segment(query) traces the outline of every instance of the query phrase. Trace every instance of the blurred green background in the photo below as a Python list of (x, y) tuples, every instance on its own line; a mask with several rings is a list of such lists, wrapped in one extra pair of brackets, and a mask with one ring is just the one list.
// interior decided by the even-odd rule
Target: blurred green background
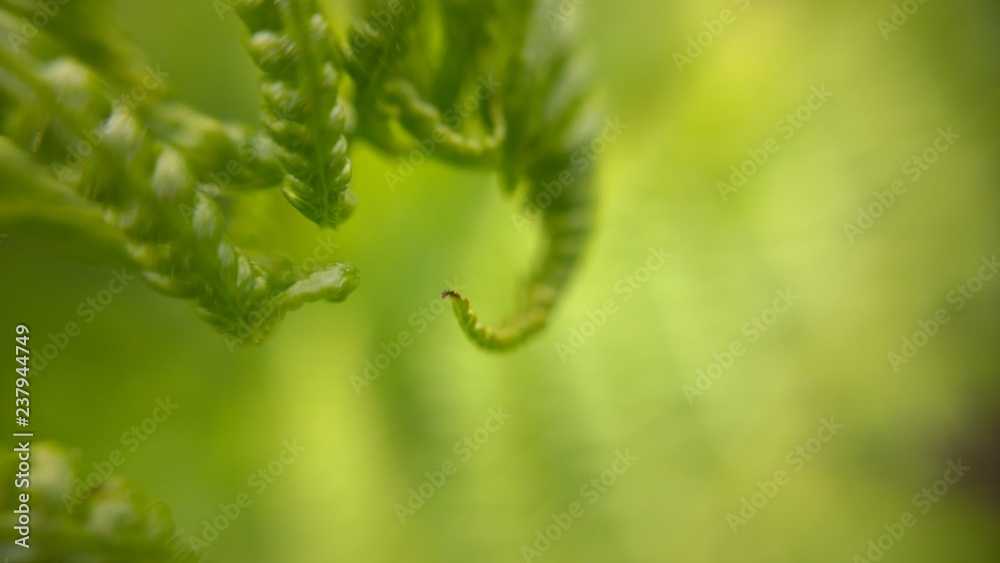
[[(353, 154), (358, 211), (336, 237), (336, 257), (362, 269), (362, 286), (343, 304), (314, 304), (289, 315), (264, 345), (231, 350), (180, 301), (164, 298), (135, 281), (88, 324), (77, 306), (108, 287), (110, 267), (76, 263), (15, 232), (0, 242), (3, 327), (29, 322), (37, 339), (76, 320), (83, 329), (34, 381), (36, 434), (76, 447), (84, 467), (122, 449), (126, 462), (117, 470), (169, 505), (183, 533), (204, 539), (206, 526), (243, 492), (253, 500), (203, 551), (207, 561), (382, 562), (590, 562), (855, 561), (908, 510), (917, 522), (885, 552), (884, 561), (1000, 561), (1000, 396), (1000, 276), (987, 281), (961, 311), (948, 295), (998, 253), (1000, 197), (1000, 6), (989, 0), (962, 2), (814, 2), (586, 0), (559, 24), (579, 27), (604, 114), (629, 126), (598, 158), (600, 205), (587, 257), (548, 330), (511, 355), (491, 355), (466, 342), (437, 295), (455, 279), (487, 320), (502, 318), (533, 255), (537, 234), (515, 227), (516, 203), (503, 197), (494, 177), (430, 163), (392, 192), (382, 175), (399, 164), (359, 145)], [(152, 62), (169, 71), (172, 95), (218, 117), (257, 123), (255, 69), (241, 48), (243, 30), (232, 12), (220, 19), (206, 0), (150, 0), (119, 5), (131, 31)], [(240, 210), (240, 237), (304, 260), (328, 238), (270, 193)], [(723, 199), (717, 186), (771, 137), (778, 147), (738, 191)], [(896, 371), (888, 357), (943, 307), (950, 320)], [(844, 229), (899, 179), (906, 189), (868, 230), (851, 241)], [(132, 452), (120, 438), (169, 396), (179, 408)], [(356, 388), (355, 377), (404, 331), (413, 339), (369, 385)], [(971, 469), (925, 511), (916, 498), (958, 460)], [(450, 460), (457, 470), (401, 523), (400, 506)], [(915, 181), (906, 163), (934, 145), (940, 127), (960, 135)], [(742, 510), (780, 469), (789, 479), (742, 525), (731, 524)], [(549, 546), (537, 539), (577, 502), (584, 512)], [(891, 21), (896, 6), (915, 12), (885, 38), (878, 21)], [(786, 312), (767, 313), (780, 289), (800, 296)], [(608, 299), (617, 307), (595, 332), (587, 324)], [(651, 246), (672, 255), (646, 278)], [(702, 52), (678, 68), (676, 53), (682, 56), (701, 32)], [(830, 418), (844, 426), (826, 443), (814, 439)], [(576, 329), (590, 335), (573, 353), (559, 357)], [(746, 326), (758, 316), (774, 321), (756, 339)], [(510, 415), (503, 425), (482, 431), (492, 409)], [(621, 475), (607, 472), (625, 452), (636, 458)], [(798, 110), (801, 127), (788, 136), (780, 121)], [(286, 441), (305, 448), (289, 463), (280, 462)], [(833, 95), (803, 112), (815, 86)], [(281, 470), (269, 483), (253, 476), (269, 466)], [(724, 355), (737, 340), (745, 351), (729, 363)], [(716, 373), (695, 396), (700, 370)], [(468, 435), (478, 449), (455, 447)], [(327, 1), (332, 16), (347, 11)]]

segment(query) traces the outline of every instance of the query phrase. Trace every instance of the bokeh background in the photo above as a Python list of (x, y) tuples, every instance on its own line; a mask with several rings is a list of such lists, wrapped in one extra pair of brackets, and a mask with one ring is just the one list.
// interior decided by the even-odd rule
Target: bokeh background
[[(36, 434), (73, 447), (83, 467), (123, 450), (126, 462), (116, 470), (171, 507), (177, 527), (195, 538), (242, 492), (253, 500), (202, 552), (208, 562), (600, 562), (857, 561), (908, 510), (917, 522), (885, 552), (884, 561), (1000, 561), (1000, 373), (1000, 277), (971, 284), (982, 289), (960, 311), (948, 296), (998, 253), (1000, 197), (1000, 5), (989, 1), (569, 1), (566, 24), (579, 28), (602, 115), (627, 123), (628, 128), (598, 156), (600, 203), (587, 256), (548, 330), (513, 354), (491, 355), (466, 342), (437, 294), (455, 279), (486, 319), (502, 318), (534, 253), (536, 233), (515, 228), (516, 202), (503, 198), (494, 177), (429, 163), (392, 191), (382, 175), (399, 164), (359, 145), (353, 155), (359, 210), (335, 237), (336, 256), (361, 268), (363, 285), (343, 304), (314, 304), (289, 315), (263, 345), (232, 350), (181, 302), (165, 298), (135, 281), (87, 324), (76, 308), (108, 286), (113, 265), (80, 263), (27, 235), (11, 232), (0, 243), (3, 327), (27, 321), (40, 336), (76, 320), (84, 329), (33, 380)], [(240, 21), (203, 0), (120, 2), (120, 12), (150, 60), (170, 72), (171, 95), (218, 117), (256, 123), (258, 104), (254, 68), (242, 50)], [(270, 193), (246, 204), (236, 228), (242, 238), (305, 260), (328, 238)], [(893, 368), (888, 357), (943, 307), (950, 318), (910, 361)], [(867, 231), (851, 240), (844, 229), (898, 179), (907, 188)], [(717, 187), (771, 136), (780, 148), (725, 200)], [(131, 453), (120, 439), (168, 396), (179, 408)], [(458, 470), (401, 524), (398, 507), (449, 460)], [(940, 127), (960, 135), (916, 181), (903, 166), (934, 144)], [(403, 331), (413, 340), (368, 386), (351, 383)], [(556, 351), (610, 298), (618, 309), (570, 355)], [(959, 460), (971, 469), (926, 510), (914, 500)], [(732, 518), (781, 469), (789, 479), (734, 532)], [(787, 139), (779, 121), (806, 104), (815, 86), (833, 93)], [(684, 391), (737, 341), (746, 350), (695, 396)], [(731, 22), (680, 69), (676, 59), (725, 9)], [(576, 501), (584, 511), (546, 550), (537, 537)], [(766, 314), (780, 289), (799, 296), (786, 313)], [(886, 36), (878, 22), (893, 18), (894, 6), (914, 12)], [(654, 247), (671, 257), (647, 277), (642, 271)], [(828, 442), (814, 440), (825, 419), (844, 425)], [(763, 315), (774, 322), (755, 339), (743, 326)], [(281, 471), (262, 490), (252, 476), (268, 465)], [(277, 463), (287, 440), (304, 448), (290, 464)], [(510, 416), (498, 429), (481, 431), (493, 408)], [(637, 459), (620, 475), (605, 474), (625, 452)], [(474, 451), (454, 447), (466, 436), (481, 439)], [(581, 489), (603, 475), (610, 487)], [(627, 301), (621, 286), (640, 276)], [(346, 8), (326, 2), (335, 17)], [(796, 448), (813, 448), (807, 461)]]

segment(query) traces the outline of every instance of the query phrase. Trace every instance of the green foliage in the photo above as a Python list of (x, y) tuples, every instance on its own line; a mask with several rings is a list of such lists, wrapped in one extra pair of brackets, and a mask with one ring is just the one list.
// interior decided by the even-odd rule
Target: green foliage
[[(239, 246), (228, 236), (229, 202), (253, 190), (277, 186), (295, 209), (320, 227), (337, 228), (351, 215), (357, 199), (351, 187), (349, 144), (362, 139), (388, 155), (403, 156), (418, 150), (453, 164), (500, 173), (504, 187), (542, 210), (543, 250), (514, 313), (496, 327), (483, 326), (462, 297), (452, 294), (460, 326), (475, 343), (490, 349), (509, 349), (543, 327), (578, 260), (589, 223), (592, 200), (589, 177), (579, 177), (554, 193), (542, 189), (569, 168), (571, 152), (592, 135), (583, 113), (584, 91), (572, 66), (569, 39), (549, 28), (541, 2), (367, 1), (341, 40), (314, 0), (244, 0), (235, 7), (250, 33), (244, 47), (259, 68), (264, 136), (253, 136), (247, 126), (222, 122), (163, 97), (164, 74), (124, 40), (103, 0), (78, 0), (71, 9), (81, 17), (76, 25), (54, 24), (0, 56), (0, 166), (19, 182), (2, 189), (18, 205), (0, 214), (4, 223), (39, 223), (36, 232), (73, 230), (83, 237), (74, 247), (107, 249), (114, 259), (131, 261), (154, 288), (168, 295), (193, 300), (198, 313), (209, 323), (235, 339), (260, 341), (286, 312), (313, 300), (343, 301), (359, 283), (357, 269), (341, 262), (297, 280), (287, 260)], [(0, 1), (0, 31), (16, 33), (17, 21), (32, 9), (19, 1)], [(212, 176), (235, 160), (246, 164), (246, 172), (227, 186), (215, 187)], [(254, 158), (240, 159), (241, 151), (250, 145)], [(105, 224), (95, 224), (95, 209)]]
[[(116, 475), (101, 478), (95, 471), (88, 474), (78, 472), (71, 454), (53, 443), (41, 442), (31, 445), (32, 480), (30, 491), (30, 532), (28, 549), (15, 545), (14, 540), (20, 537), (15, 531), (15, 511), (21, 503), (18, 496), (24, 489), (15, 489), (8, 481), (0, 492), (0, 505), (3, 509), (3, 546), (0, 550), (6, 561), (22, 563), (39, 563), (75, 561), (125, 562), (134, 563), (181, 563), (197, 561), (196, 557), (177, 539), (172, 517), (163, 503), (152, 501), (132, 483)], [(0, 467), (7, 475), (15, 475), (18, 461), (17, 454), (8, 453), (0, 463)], [(105, 461), (108, 473), (114, 470), (110, 462)], [(83, 481), (91, 479), (91, 486)]]
[(264, 74), (260, 87), (265, 106), (263, 124), (278, 147), (277, 154), (285, 171), (283, 193), (292, 205), (304, 215), (321, 226), (335, 227), (347, 219), (354, 207), (354, 197), (347, 189), (352, 175), (345, 136), (346, 110), (337, 98), (339, 74), (333, 63), (331, 37), (327, 22), (313, 1), (279, 2), (246, 1), (239, 5), (239, 13), (252, 33), (245, 47)]

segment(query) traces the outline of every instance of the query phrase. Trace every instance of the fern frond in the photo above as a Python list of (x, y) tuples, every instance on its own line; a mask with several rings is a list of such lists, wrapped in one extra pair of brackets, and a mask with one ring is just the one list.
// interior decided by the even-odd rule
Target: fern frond
[[(225, 236), (225, 219), (215, 201), (197, 189), (197, 180), (180, 149), (151, 137), (138, 114), (124, 105), (115, 106), (104, 119), (82, 112), (68, 112), (59, 100), (78, 100), (81, 107), (108, 107), (95, 101), (105, 94), (93, 88), (95, 81), (88, 70), (70, 59), (56, 59), (34, 72), (0, 55), (0, 63), (23, 79), (44, 107), (53, 108), (53, 118), (63, 132), (85, 132), (94, 142), (91, 155), (71, 170), (56, 169), (61, 181), (85, 199), (103, 207), (105, 220), (127, 237), (126, 253), (152, 287), (171, 296), (194, 299), (197, 312), (209, 323), (238, 340), (259, 342), (284, 314), (310, 300), (342, 301), (356, 286), (359, 278), (355, 269), (348, 264), (334, 264), (302, 280), (293, 279), (284, 265), (268, 267), (231, 243)], [(83, 139), (68, 133), (73, 140)]]
[[(508, 79), (501, 94), (505, 116), (509, 127), (501, 167), (510, 187), (526, 185), (525, 200), (542, 210), (542, 251), (524, 286), (520, 305), (500, 324), (492, 327), (482, 323), (466, 298), (448, 291), (442, 296), (450, 299), (460, 327), (473, 342), (491, 350), (509, 350), (520, 344), (544, 327), (580, 260), (591, 227), (593, 208), (592, 166), (583, 172), (572, 170), (572, 153), (593, 134), (582, 109), (586, 95), (578, 74), (569, 63), (568, 38), (539, 33), (543, 25), (540, 10), (535, 10), (532, 25), (521, 31), (530, 43), (509, 54)], [(528, 2), (522, 1), (509, 5), (508, 17), (514, 21), (528, 13)]]
[(433, 142), (435, 156), (459, 164), (492, 167), (497, 165), (501, 159), (500, 149), (505, 139), (506, 131), (506, 121), (502, 113), (498, 101), (488, 102), (490, 122), (492, 129), (490, 134), (481, 138), (468, 136), (448, 125), (440, 109), (421, 98), (413, 85), (403, 80), (393, 80), (385, 86), (385, 101), (397, 105), (399, 122), (416, 142)]
[(351, 171), (346, 134), (347, 111), (338, 98), (339, 71), (335, 66), (331, 45), (333, 40), (327, 21), (314, 0), (243, 0), (236, 9), (252, 34), (245, 47), (263, 73), (260, 88), (264, 103), (264, 124), (277, 147), (276, 154), (285, 172), (283, 194), (299, 212), (322, 227), (337, 227), (349, 217), (355, 206), (355, 196), (349, 189)]
[[(240, 124), (224, 123), (180, 103), (173, 102), (156, 106), (149, 118), (150, 133), (155, 137), (171, 145), (182, 153), (198, 182), (210, 185), (221, 191), (239, 192), (248, 190), (272, 188), (280, 185), (284, 177), (284, 171), (275, 153), (277, 149), (269, 136), (260, 131), (253, 133), (249, 127)], [(240, 171), (237, 175), (230, 171), (235, 167)]]
[[(419, 148), (441, 160), (501, 174), (504, 189), (542, 209), (543, 249), (513, 313), (497, 326), (484, 325), (463, 296), (447, 292), (464, 333), (488, 349), (510, 349), (544, 328), (578, 263), (589, 231), (593, 204), (592, 167), (565, 180), (573, 152), (592, 136), (584, 109), (587, 94), (574, 63), (572, 42), (548, 28), (544, 9), (555, 0), (483, 0), (475, 3), (437, 0), (365, 0), (363, 16), (354, 19), (344, 44), (339, 42), (315, 0), (239, 0), (237, 10), (250, 32), (245, 49), (261, 71), (264, 136), (240, 124), (224, 123), (166, 98), (166, 90), (143, 91), (140, 99), (122, 104), (122, 96), (146, 84), (151, 68), (123, 36), (106, 0), (78, 0), (61, 8), (79, 17), (57, 18), (31, 41), (0, 52), (0, 167), (23, 188), (0, 213), (0, 221), (32, 228), (71, 231), (101, 217), (105, 226), (83, 233), (80, 244), (104, 249), (99, 253), (134, 264), (154, 288), (169, 295), (193, 300), (200, 316), (235, 339), (259, 341), (286, 312), (314, 300), (342, 301), (358, 284), (357, 270), (349, 264), (335, 264), (299, 280), (287, 261), (238, 248), (227, 236), (227, 218), (218, 202), (240, 197), (245, 191), (278, 186), (295, 209), (321, 227), (337, 228), (354, 210), (348, 140), (364, 140), (390, 155), (401, 156)], [(35, 10), (28, 0), (0, 0), (0, 32), (11, 31), (17, 17)], [(339, 90), (345, 78), (353, 83), (342, 100)], [(235, 162), (241, 173), (227, 173)]]
[[(154, 500), (130, 480), (114, 473), (96, 484), (89, 478), (96, 473), (85, 473), (73, 454), (65, 448), (52, 442), (42, 441), (31, 445), (32, 476), (30, 501), (32, 524), (28, 550), (16, 545), (13, 541), (22, 536), (11, 526), (5, 526), (0, 536), (3, 542), (0, 554), (5, 560), (29, 563), (45, 563), (59, 561), (122, 561), (152, 563), (192, 563), (199, 560), (190, 542), (177, 533), (171, 512), (163, 502)], [(12, 514), (20, 505), (13, 487), (7, 487), (0, 497), (0, 508)], [(19, 460), (14, 453), (9, 452), (0, 459), (0, 470), (16, 472)]]

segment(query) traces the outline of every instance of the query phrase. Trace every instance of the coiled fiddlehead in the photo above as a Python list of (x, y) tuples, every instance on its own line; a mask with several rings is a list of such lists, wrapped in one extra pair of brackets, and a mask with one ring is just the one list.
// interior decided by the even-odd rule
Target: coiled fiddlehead
[(345, 133), (347, 112), (338, 99), (339, 72), (334, 65), (331, 33), (327, 21), (313, 0), (290, 1), (243, 0), (237, 6), (237, 11), (251, 32), (246, 48), (264, 75), (260, 87), (264, 103), (264, 124), (278, 148), (276, 153), (285, 171), (282, 192), (291, 204), (306, 217), (323, 227), (336, 227), (349, 217), (355, 206), (355, 197), (348, 188), (351, 178), (351, 165)]
[[(11, 481), (0, 488), (0, 506), (3, 510), (0, 555), (6, 561), (25, 563), (44, 563), (77, 561), (151, 563), (192, 563), (199, 559), (177, 534), (169, 509), (161, 502), (154, 502), (131, 482), (117, 475), (112, 475), (92, 489), (82, 490), (81, 483), (92, 476), (79, 471), (72, 457), (63, 447), (45, 441), (31, 445), (32, 477), (30, 499), (31, 527), (27, 550), (13, 542), (21, 537), (15, 529), (18, 523), (14, 513), (22, 503)], [(12, 475), (17, 472), (18, 457), (13, 453), (6, 453), (0, 461), (0, 468)]]
[[(484, 325), (463, 296), (447, 291), (463, 331), (477, 344), (495, 350), (510, 349), (544, 328), (581, 255), (593, 211), (592, 169), (568, 176), (573, 150), (589, 139), (579, 74), (572, 70), (570, 42), (549, 30), (544, 13), (551, 0), (367, 0), (341, 43), (314, 0), (240, 0), (235, 6), (250, 32), (245, 48), (261, 72), (264, 137), (239, 124), (224, 124), (184, 106), (164, 100), (161, 92), (145, 92), (142, 103), (121, 105), (115, 97), (142, 85), (143, 61), (110, 22), (113, 33), (95, 33), (93, 14), (111, 14), (105, 0), (77, 0), (84, 29), (59, 23), (57, 38), (41, 32), (37, 42), (14, 54), (0, 54), (0, 169), (52, 164), (51, 172), (16, 175), (36, 189), (38, 201), (59, 202), (46, 220), (62, 225), (92, 221), (95, 207), (101, 210), (108, 228), (88, 232), (92, 244), (112, 248), (141, 269), (149, 283), (166, 294), (195, 300), (198, 313), (215, 327), (240, 339), (259, 341), (285, 312), (311, 300), (343, 300), (357, 284), (357, 271), (348, 264), (337, 264), (298, 280), (285, 260), (255, 255), (234, 245), (226, 236), (227, 218), (218, 201), (280, 184), (285, 197), (299, 212), (322, 227), (338, 227), (354, 209), (348, 139), (365, 141), (396, 157), (433, 142), (433, 158), (500, 174), (505, 189), (542, 210), (543, 249), (514, 313), (494, 328)], [(64, 148), (97, 138), (91, 152), (65, 164)], [(218, 182), (217, 172), (236, 159), (243, 165), (240, 177)], [(22, 14), (27, 8), (21, 0), (0, 0), (0, 13)], [(340, 85), (347, 79), (354, 85), (341, 98)], [(77, 57), (59, 56), (60, 48), (84, 54)], [(0, 17), (0, 32), (11, 21)]]
[(44, 118), (47, 125), (31, 134), (32, 152), (7, 144), (4, 150), (22, 160), (51, 158), (65, 147), (87, 147), (86, 154), (77, 153), (73, 164), (54, 162), (52, 169), (57, 179), (83, 199), (103, 207), (105, 221), (125, 236), (125, 256), (142, 271), (144, 278), (155, 289), (171, 296), (194, 299), (197, 311), (207, 322), (239, 341), (259, 342), (285, 313), (311, 300), (342, 301), (357, 285), (357, 272), (348, 264), (336, 264), (302, 279), (294, 279), (287, 262), (255, 259), (225, 238), (225, 220), (216, 202), (199, 188), (196, 177), (179, 148), (151, 137), (141, 117), (142, 108), (111, 103), (92, 71), (64, 56), (45, 62), (35, 60), (26, 53), (16, 58), (0, 53), (0, 62), (12, 76), (4, 92), (19, 104), (25, 131), (12, 126), (8, 132), (12, 138), (26, 140), (33, 124), (32, 115), (53, 114)]
[[(458, 164), (477, 167), (492, 167), (499, 159), (498, 149), (505, 136), (505, 122), (496, 99), (482, 106), (484, 120), (491, 133), (480, 138), (464, 132), (471, 128), (464, 118), (431, 101), (421, 87), (431, 96), (435, 94), (457, 97), (463, 87), (484, 88), (489, 95), (495, 87), (493, 73), (477, 75), (475, 65), (462, 63), (462, 73), (452, 66), (434, 69), (426, 68), (435, 62), (428, 43), (436, 17), (448, 42), (440, 49), (444, 53), (463, 53), (459, 60), (474, 61), (483, 50), (481, 39), (466, 41), (471, 36), (448, 34), (457, 24), (446, 3), (432, 3), (415, 0), (402, 4), (397, 0), (377, 0), (366, 3), (366, 14), (384, 14), (384, 19), (375, 26), (369, 19), (355, 22), (346, 46), (348, 68), (358, 87), (357, 105), (363, 134), (367, 140), (390, 154), (403, 154), (419, 147), (419, 143), (434, 142), (434, 156)], [(482, 2), (481, 9), (488, 14), (490, 2)], [(441, 64), (454, 62), (445, 57)]]
[(592, 168), (573, 174), (572, 153), (593, 135), (582, 109), (586, 94), (580, 84), (580, 77), (569, 65), (569, 48), (566, 38), (545, 33), (541, 7), (524, 0), (507, 5), (504, 15), (511, 32), (524, 38), (519, 50), (507, 53), (509, 57), (506, 63), (507, 80), (503, 92), (503, 111), (508, 127), (500, 168), (510, 190), (523, 184), (526, 203), (542, 209), (542, 251), (528, 278), (516, 310), (501, 323), (492, 327), (482, 323), (466, 298), (455, 292), (445, 292), (441, 297), (450, 299), (461, 328), (471, 340), (488, 349), (507, 350), (520, 344), (543, 328), (579, 261), (588, 234), (593, 212)]

